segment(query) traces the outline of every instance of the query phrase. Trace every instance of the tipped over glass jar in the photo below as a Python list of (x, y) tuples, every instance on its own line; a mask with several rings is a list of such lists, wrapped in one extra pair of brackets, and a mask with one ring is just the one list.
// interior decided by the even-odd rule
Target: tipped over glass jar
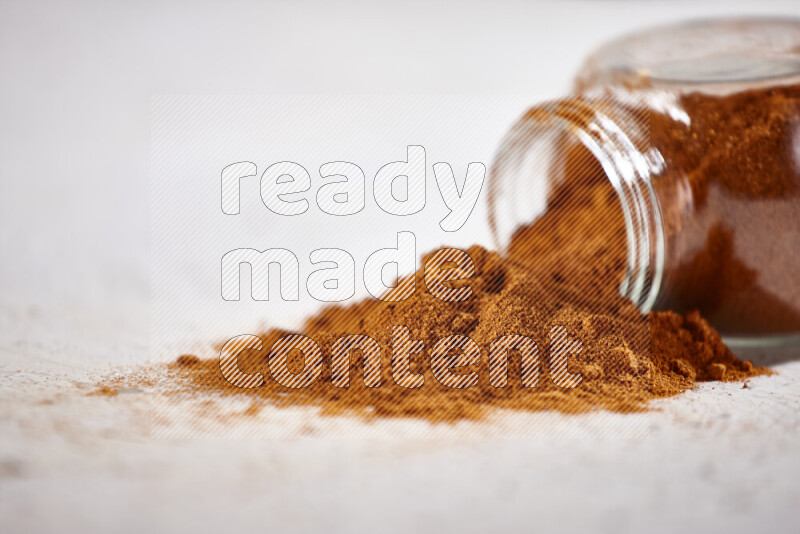
[[(573, 95), (531, 107), (507, 134), (493, 164), (489, 186), (490, 225), (498, 247), (520, 263), (532, 254), (514, 245), (526, 228), (554, 211), (581, 206), (593, 219), (594, 227), (610, 227), (615, 219), (607, 210), (618, 210), (623, 244), (618, 289), (642, 309), (699, 310), (733, 347), (800, 346), (800, 19), (729, 19), (701, 21), (651, 29), (607, 44), (589, 58), (578, 74)], [(564, 247), (607, 239), (584, 224), (572, 226), (572, 242)], [(594, 202), (601, 187), (614, 191), (614, 202)]]

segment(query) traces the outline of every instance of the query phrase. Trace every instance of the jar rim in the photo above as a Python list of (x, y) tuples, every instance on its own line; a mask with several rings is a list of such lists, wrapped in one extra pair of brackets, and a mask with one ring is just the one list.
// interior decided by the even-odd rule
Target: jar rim
[[(564, 132), (585, 147), (599, 163), (618, 197), (623, 214), (628, 250), (627, 266), (619, 290), (645, 313), (654, 308), (660, 296), (664, 274), (666, 240), (661, 208), (650, 178), (652, 171), (661, 165), (651, 157), (661, 157), (656, 153), (649, 153), (627, 135), (631, 128), (622, 127), (615, 118), (602, 111), (609, 103), (605, 101), (575, 97), (534, 106), (514, 125), (503, 140), (491, 167), (488, 198), (489, 222), (495, 246), (501, 251), (506, 252), (505, 238), (515, 225), (528, 224), (533, 221), (510, 221), (502, 224), (498, 214), (508, 211), (501, 203), (518, 201), (513, 191), (520, 189), (505, 181), (520, 179), (510, 161), (526, 151), (537, 135), (548, 129)], [(500, 228), (509, 222), (511, 226)], [(618, 105), (611, 108), (619, 110)]]

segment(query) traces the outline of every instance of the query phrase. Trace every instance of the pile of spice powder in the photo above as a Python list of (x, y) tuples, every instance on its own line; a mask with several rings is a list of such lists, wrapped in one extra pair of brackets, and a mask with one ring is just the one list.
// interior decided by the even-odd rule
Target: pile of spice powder
[[(400, 282), (394, 291), (405, 291), (413, 281), (416, 289), (408, 299), (394, 302), (371, 299), (347, 306), (330, 306), (308, 319), (299, 332), (315, 340), (324, 357), (321, 377), (308, 387), (298, 389), (281, 386), (270, 374), (270, 347), (290, 331), (272, 330), (260, 336), (264, 344), (261, 351), (242, 351), (237, 360), (243, 373), (263, 373), (264, 385), (246, 390), (230, 384), (222, 375), (218, 359), (203, 360), (183, 355), (170, 368), (191, 391), (248, 396), (276, 406), (315, 406), (324, 415), (349, 415), (364, 418), (408, 417), (440, 422), (482, 419), (496, 409), (577, 413), (600, 409), (626, 413), (644, 410), (650, 400), (680, 394), (704, 380), (737, 380), (770, 372), (736, 358), (698, 312), (681, 315), (671, 312), (642, 313), (618, 292), (618, 283), (624, 269), (624, 231), (614, 192), (605, 184), (594, 182), (576, 190), (571, 201), (561, 203), (530, 226), (516, 232), (507, 259), (476, 245), (466, 251), (474, 262), (476, 274), (467, 279), (449, 282), (454, 287), (470, 286), (473, 296), (461, 302), (445, 302), (431, 294), (425, 284), (424, 268)], [(431, 371), (430, 350), (439, 339), (455, 334), (467, 335), (482, 349), (479, 363), (457, 368), (457, 373), (479, 373), (475, 387), (456, 389), (440, 384)], [(539, 348), (541, 372), (537, 388), (522, 384), (519, 351), (509, 351), (507, 382), (501, 389), (490, 384), (488, 350), (491, 341), (510, 333), (531, 337)], [(381, 344), (381, 383), (377, 388), (364, 385), (364, 359), (358, 351), (351, 351), (349, 387), (335, 387), (331, 380), (331, 346), (340, 335), (366, 334)], [(411, 356), (411, 371), (425, 377), (421, 388), (402, 387), (393, 381), (391, 340), (393, 325), (407, 326), (413, 339), (425, 342), (425, 350)], [(557, 386), (550, 378), (548, 352), (550, 329), (557, 325), (565, 328), (570, 338), (581, 342), (581, 352), (568, 356), (568, 371), (582, 375), (581, 384), (570, 389)], [(289, 372), (300, 373), (305, 366), (302, 353), (297, 349), (288, 356)]]

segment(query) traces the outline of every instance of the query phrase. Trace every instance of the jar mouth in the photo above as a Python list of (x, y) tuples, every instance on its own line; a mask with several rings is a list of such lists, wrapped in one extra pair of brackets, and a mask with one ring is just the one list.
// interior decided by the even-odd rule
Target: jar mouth
[[(657, 304), (664, 276), (665, 238), (660, 206), (650, 179), (651, 173), (663, 165), (660, 155), (632, 139), (625, 132), (643, 132), (648, 128), (633, 116), (624, 114), (618, 105), (603, 101), (576, 98), (542, 104), (531, 109), (512, 128), (503, 141), (491, 168), (489, 186), (489, 222), (496, 249), (507, 255), (512, 235), (521, 226), (533, 222), (525, 219), (536, 210), (518, 208), (538, 200), (545, 211), (543, 191), (535, 191), (537, 177), (526, 172), (524, 161), (533, 151), (533, 145), (550, 135), (561, 135), (580, 145), (593, 157), (616, 194), (622, 214), (627, 252), (624, 272), (619, 287), (620, 294), (630, 300), (644, 312), (649, 312)], [(538, 180), (546, 182), (547, 178), (542, 174)], [(613, 112), (613, 121), (609, 113), (604, 113), (603, 109)], [(635, 125), (626, 121), (638, 121)]]

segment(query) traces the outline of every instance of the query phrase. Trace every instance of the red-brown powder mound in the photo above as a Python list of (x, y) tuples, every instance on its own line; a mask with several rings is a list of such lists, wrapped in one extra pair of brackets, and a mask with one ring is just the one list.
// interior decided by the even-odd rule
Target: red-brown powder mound
[[(270, 377), (269, 347), (288, 332), (272, 331), (263, 334), (264, 350), (241, 353), (238, 367), (245, 373), (262, 372), (266, 380), (262, 387), (243, 390), (224, 380), (217, 359), (200, 361), (183, 356), (173, 367), (174, 373), (189, 380), (189, 387), (200, 391), (252, 396), (278, 406), (315, 406), (324, 414), (349, 414), (365, 418), (384, 417), (413, 417), (439, 422), (482, 418), (496, 408), (527, 411), (550, 410), (573, 413), (599, 409), (631, 413), (645, 408), (648, 400), (675, 395), (693, 387), (698, 380), (736, 380), (768, 371), (738, 360), (722, 342), (718, 334), (695, 312), (684, 317), (668, 311), (644, 315), (619, 295), (603, 298), (602, 312), (565, 304), (565, 297), (539, 281), (535, 272), (501, 260), (496, 254), (475, 246), (468, 251), (476, 266), (477, 274), (467, 281), (473, 291), (473, 297), (461, 303), (445, 302), (428, 293), (422, 270), (416, 274), (416, 291), (408, 300), (392, 303), (370, 300), (344, 307), (329, 307), (308, 320), (301, 332), (318, 342), (324, 356), (322, 377), (303, 390), (283, 387)], [(479, 372), (479, 382), (474, 388), (454, 389), (443, 385), (433, 376), (428, 354), (437, 340), (452, 334), (464, 334), (481, 346), (481, 362), (461, 368), (461, 373)], [(507, 385), (501, 388), (491, 386), (488, 368), (488, 346), (492, 340), (509, 333), (530, 336), (541, 349), (542, 371), (538, 387), (523, 386), (519, 355), (509, 358)], [(378, 341), (382, 349), (381, 386), (372, 388), (363, 385), (363, 358), (351, 358), (349, 388), (336, 388), (331, 382), (330, 347), (339, 335), (366, 334)], [(406, 325), (414, 339), (424, 340), (427, 351), (411, 358), (411, 371), (424, 374), (424, 386), (415, 389), (401, 387), (394, 382), (391, 371), (391, 326)], [(559, 387), (549, 378), (547, 352), (549, 331), (555, 324), (565, 327), (570, 337), (583, 343), (581, 352), (569, 357), (569, 371), (582, 374), (582, 383), (573, 389)], [(289, 360), (290, 371), (300, 372), (304, 361), (297, 350)]]

